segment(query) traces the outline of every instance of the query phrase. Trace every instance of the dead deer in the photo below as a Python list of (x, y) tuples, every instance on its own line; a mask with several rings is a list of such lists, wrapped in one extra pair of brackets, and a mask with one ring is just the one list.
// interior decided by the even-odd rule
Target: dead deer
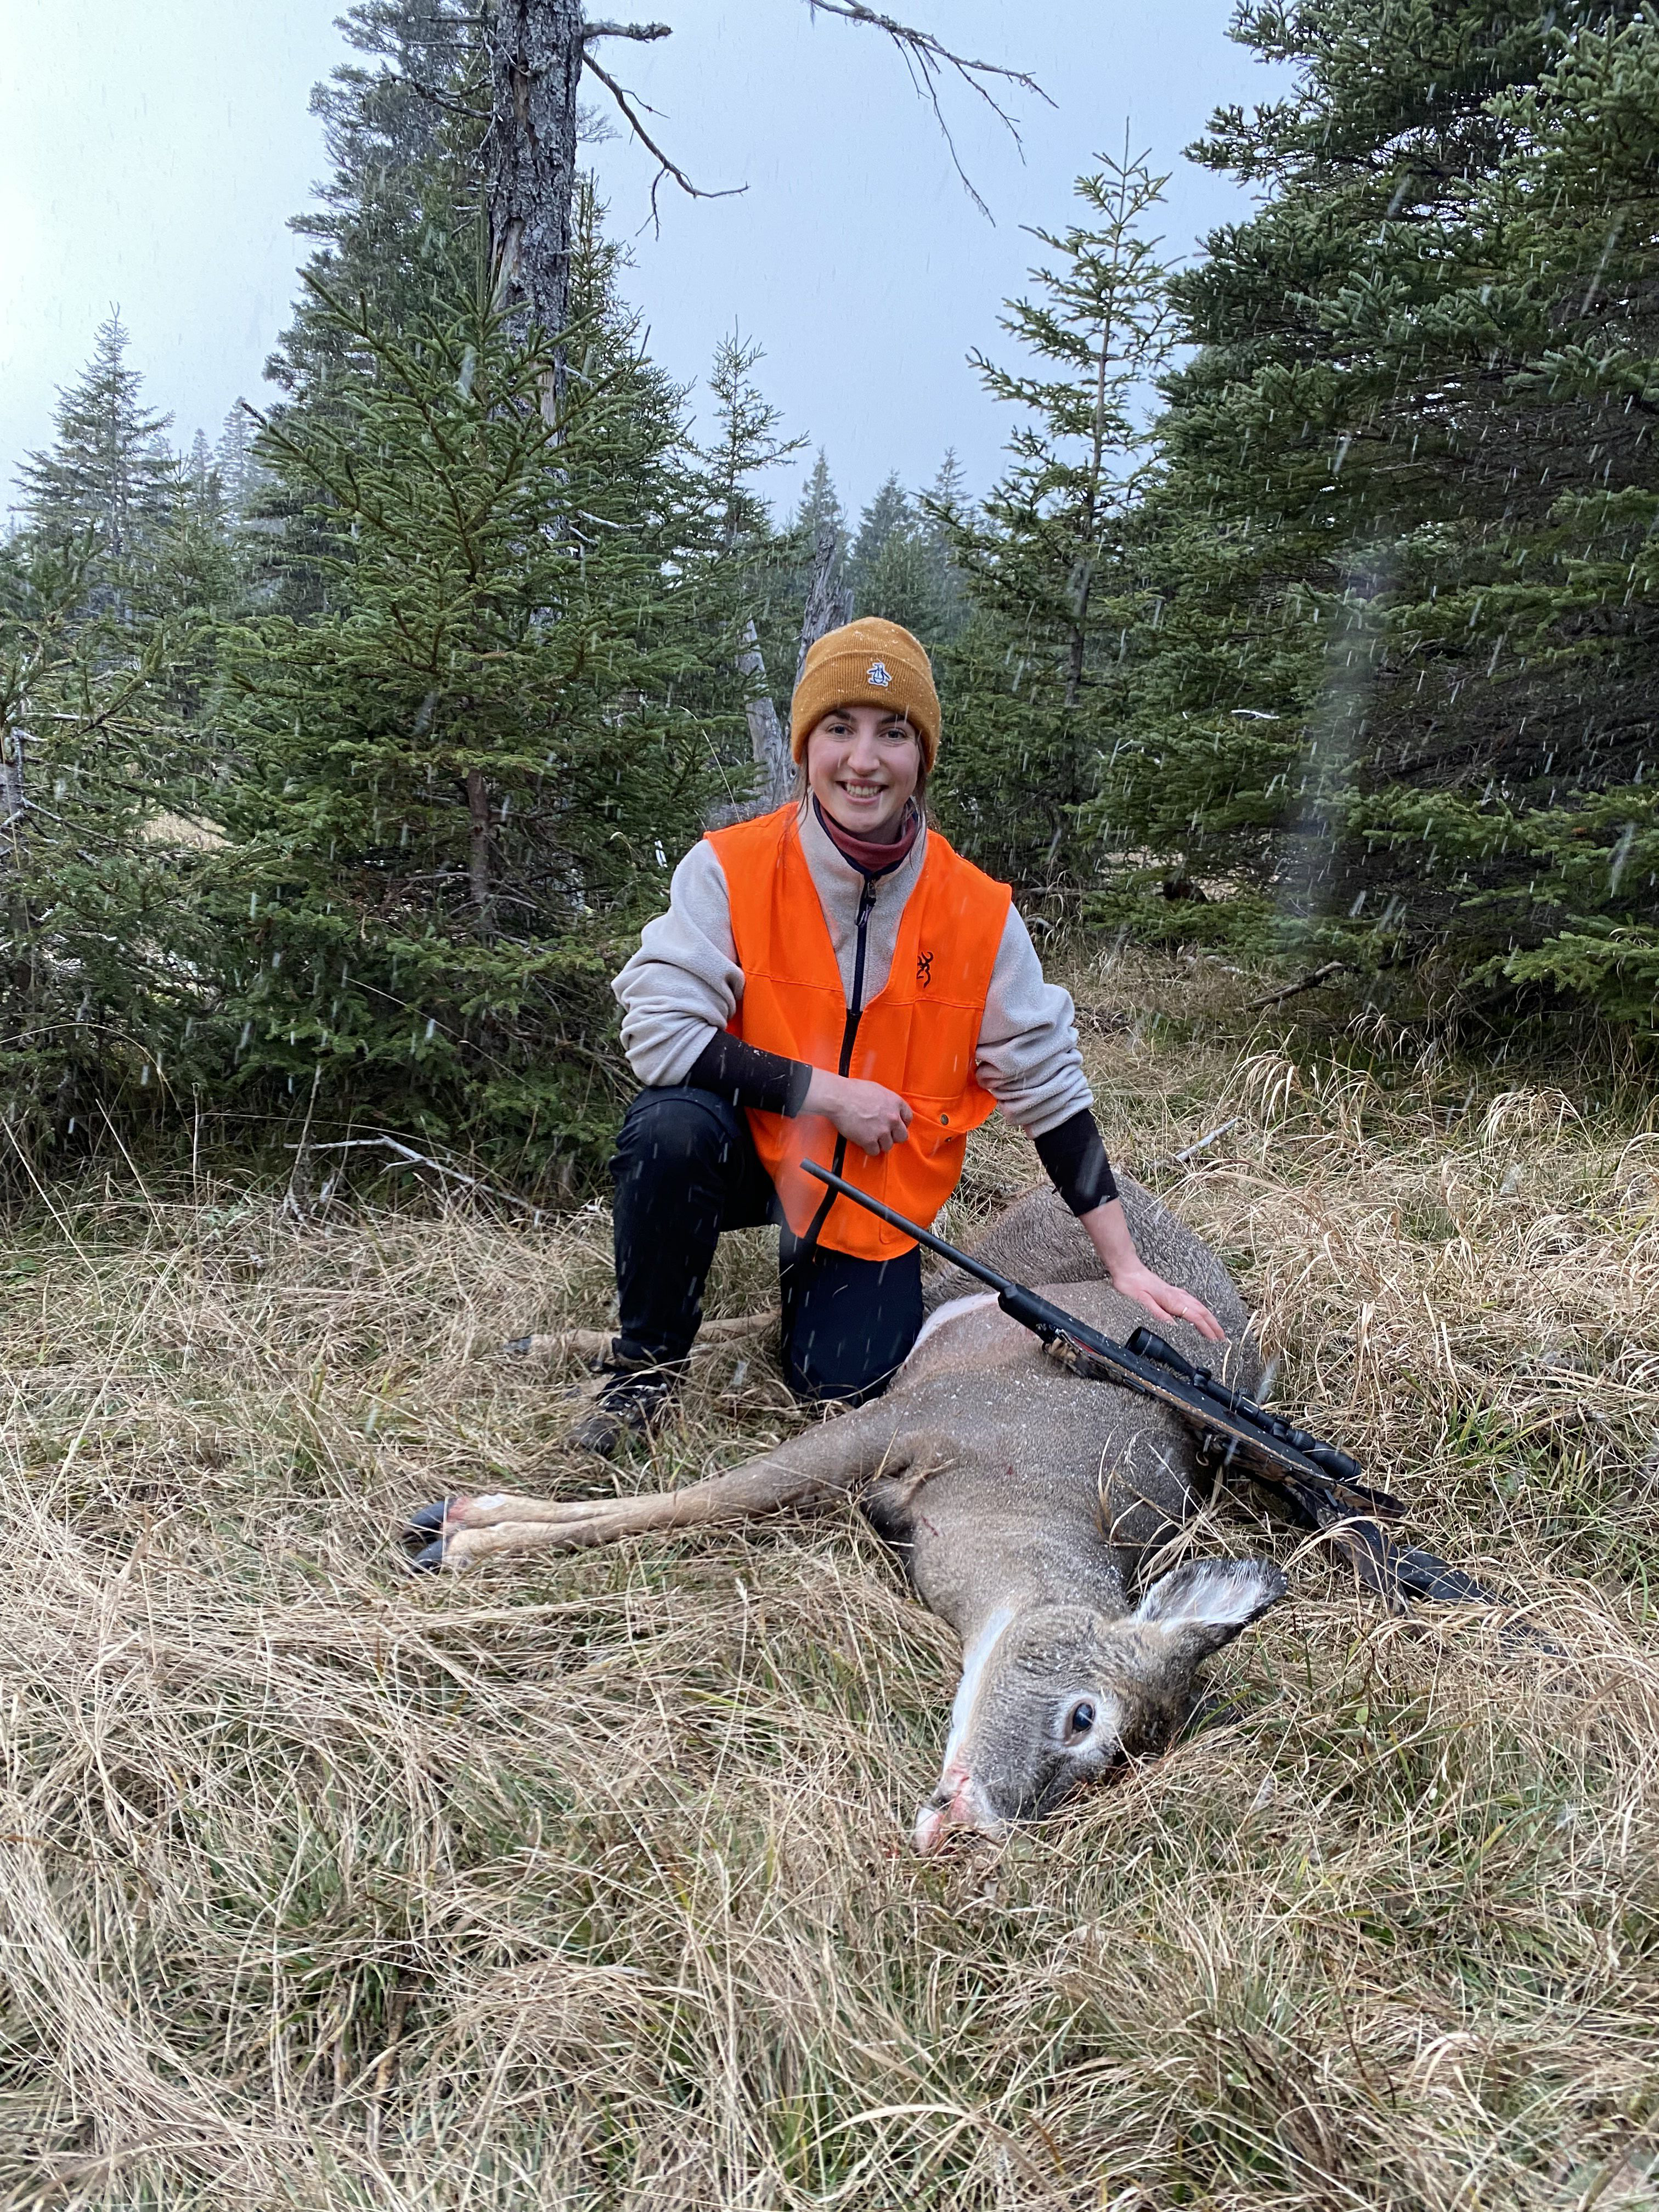
[[(542, 1548), (576, 1548), (656, 1531), (708, 1527), (854, 1497), (877, 1532), (902, 1558), (920, 1598), (960, 1636), (963, 1659), (939, 1783), (916, 1817), (915, 1845), (930, 1851), (953, 1826), (1000, 1838), (1013, 1822), (1042, 1815), (1124, 1760), (1164, 1747), (1192, 1710), (1200, 1664), (1286, 1593), (1278, 1566), (1249, 1557), (1183, 1563), (1132, 1599), (1134, 1572), (1208, 1494), (1188, 1430), (1158, 1403), (1067, 1372), (965, 1278), (945, 1269), (932, 1283), (923, 1333), (884, 1395), (728, 1472), (677, 1490), (629, 1498), (558, 1503), (505, 1494), (453, 1498), (415, 1515), (411, 1530), (437, 1533), (415, 1564), (452, 1570)], [(1120, 1340), (1147, 1316), (1104, 1280), (1089, 1239), (1050, 1191), (1013, 1203), (975, 1248), (977, 1255)], [(1223, 1379), (1254, 1391), (1261, 1367), (1237, 1288), (1216, 1254), (1139, 1184), (1119, 1177), (1137, 1249), (1156, 1271), (1200, 1296), (1228, 1333)], [(1182, 1351), (1215, 1362), (1217, 1351), (1185, 1324), (1159, 1324)]]

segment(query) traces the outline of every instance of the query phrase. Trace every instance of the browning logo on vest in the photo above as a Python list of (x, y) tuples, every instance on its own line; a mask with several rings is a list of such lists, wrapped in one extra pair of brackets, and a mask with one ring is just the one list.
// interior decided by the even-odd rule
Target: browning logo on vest
[[(755, 1047), (896, 1090), (913, 1109), (907, 1140), (878, 1158), (847, 1145), (840, 1171), (857, 1187), (923, 1224), (931, 1222), (960, 1179), (967, 1137), (995, 1108), (975, 1074), (978, 1041), (994, 966), (1008, 914), (1012, 892), (960, 858), (938, 832), (928, 829), (921, 869), (900, 917), (890, 975), (852, 1023), (833, 944), (800, 840), (795, 805), (709, 834), (727, 883), (734, 947), (744, 986), (730, 1030)], [(838, 1142), (834, 1127), (822, 1115), (783, 1116), (752, 1111), (747, 1115), (757, 1151), (777, 1189), (792, 1230), (806, 1235), (825, 1194), (799, 1167), (803, 1158), (830, 1164)], [(914, 1241), (843, 1200), (830, 1208), (818, 1231), (822, 1245), (857, 1256), (889, 1259), (911, 1248)]]

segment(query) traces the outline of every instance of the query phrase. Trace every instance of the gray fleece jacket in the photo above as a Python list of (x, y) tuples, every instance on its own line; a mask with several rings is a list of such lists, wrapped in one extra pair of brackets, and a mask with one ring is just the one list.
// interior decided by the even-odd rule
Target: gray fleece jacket
[[(736, 960), (726, 877), (715, 848), (705, 838), (692, 848), (673, 872), (668, 910), (645, 927), (639, 949), (611, 985), (623, 1009), (622, 1042), (635, 1075), (647, 1087), (682, 1082), (715, 1032), (726, 1029), (743, 994), (744, 977)], [(1081, 1063), (1069, 994), (1046, 981), (1025, 924), (1011, 906), (992, 975), (976, 1054), (976, 1076), (1011, 1120), (1030, 1137), (1041, 1137), (1093, 1103)], [(858, 907), (866, 878), (839, 852), (808, 806), (799, 817), (803, 849), (828, 922), (846, 994), (851, 995)], [(901, 914), (921, 874), (927, 833), (925, 828), (901, 866), (878, 880), (867, 932), (864, 1003), (867, 1006), (883, 988), (890, 972)]]

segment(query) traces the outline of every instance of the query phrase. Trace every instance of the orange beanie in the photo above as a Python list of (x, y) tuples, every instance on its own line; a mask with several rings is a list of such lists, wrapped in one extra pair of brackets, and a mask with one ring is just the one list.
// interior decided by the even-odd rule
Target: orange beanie
[(902, 626), (879, 618), (864, 617), (824, 634), (809, 648), (791, 705), (791, 750), (795, 762), (801, 762), (811, 730), (836, 708), (868, 705), (905, 715), (918, 732), (922, 763), (930, 774), (937, 757), (940, 729), (939, 706), (927, 654), (919, 641)]

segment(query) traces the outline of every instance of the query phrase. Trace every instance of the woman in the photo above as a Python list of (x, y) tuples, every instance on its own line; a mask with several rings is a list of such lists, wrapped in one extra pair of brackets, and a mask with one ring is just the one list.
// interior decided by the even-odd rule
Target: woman
[(922, 1318), (919, 1247), (802, 1173), (802, 1159), (819, 1160), (912, 1218), (930, 1224), (959, 1180), (967, 1134), (998, 1107), (1033, 1139), (1045, 1170), (1091, 1237), (1112, 1281), (1159, 1320), (1186, 1318), (1212, 1339), (1223, 1333), (1200, 1301), (1152, 1273), (1136, 1255), (1093, 1115), (1066, 993), (1048, 983), (1008, 890), (963, 861), (925, 821), (925, 791), (939, 743), (939, 708), (927, 653), (906, 629), (865, 618), (825, 635), (809, 651), (792, 702), (791, 744), (801, 775), (797, 798), (778, 811), (709, 834), (675, 870), (667, 913), (652, 923), (613, 987), (623, 1009), (623, 1045), (643, 1087), (626, 1115), (613, 1165), (619, 1327), (597, 1403), (574, 1440), (602, 1453), (647, 1426), (669, 1400), (700, 1323), (702, 1291), (720, 1231), (778, 1221), (785, 1373), (800, 1396), (857, 1401), (883, 1387), (915, 1342)]

